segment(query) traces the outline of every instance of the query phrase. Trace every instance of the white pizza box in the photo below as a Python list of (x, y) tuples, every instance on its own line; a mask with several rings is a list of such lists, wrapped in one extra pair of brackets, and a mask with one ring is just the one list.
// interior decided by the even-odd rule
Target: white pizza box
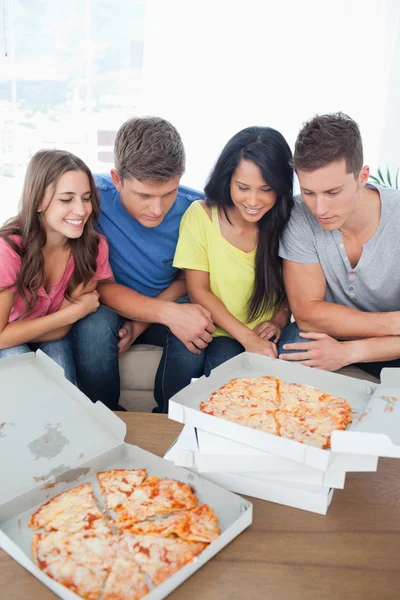
[[(325, 471), (304, 465), (291, 460), (255, 449), (251, 447), (193, 427), (195, 432), (198, 448), (197, 453), (194, 458), (198, 472), (217, 472), (254, 474), (259, 473), (269, 478), (307, 483), (343, 489), (346, 472), (376, 472), (378, 465), (378, 458), (374, 456), (360, 455), (336, 455), (332, 452), (332, 461)], [(177, 462), (179, 466), (188, 466), (184, 463)]]
[[(203, 434), (217, 439), (222, 441), (222, 449), (225, 439), (189, 426), (185, 425), (179, 437), (179, 443), (175, 444), (173, 454), (173, 461), (175, 465), (194, 469), (200, 473), (234, 473), (240, 475), (251, 476), (257, 479), (271, 481), (280, 481), (288, 483), (298, 483), (340, 489), (344, 488), (346, 474), (344, 470), (328, 468), (327, 472), (310, 467), (270, 454), (258, 452), (261, 456), (257, 455), (255, 450), (250, 447), (245, 447), (248, 453), (225, 454), (214, 445), (214, 453), (202, 454), (200, 439)], [(258, 463), (258, 468), (254, 468), (253, 459)]]
[(31, 514), (47, 500), (68, 489), (87, 482), (92, 484), (97, 498), (102, 506), (96, 475), (98, 471), (117, 468), (146, 468), (150, 474), (179, 480), (190, 485), (194, 490), (200, 502), (209, 504), (218, 516), (222, 534), (200, 554), (197, 558), (148, 594), (146, 600), (157, 600), (165, 597), (252, 523), (252, 504), (190, 471), (176, 466), (134, 445), (124, 443), (126, 424), (100, 402), (94, 404), (74, 386), (64, 378), (62, 368), (40, 351), (35, 353), (0, 359), (0, 547), (61, 598), (72, 600), (78, 596), (43, 573), (32, 561), (30, 549), (33, 532), (27, 525)]
[[(400, 457), (400, 402), (389, 403), (383, 396), (400, 396), (400, 369), (384, 369), (381, 374), (381, 384), (377, 385), (367, 381), (353, 378), (251, 353), (242, 353), (221, 365), (212, 371), (209, 377), (202, 377), (179, 392), (169, 400), (169, 417), (176, 421), (194, 426), (198, 428), (302, 464), (324, 470), (337, 458), (337, 454)], [(344, 431), (335, 431), (332, 435), (330, 450), (324, 450), (257, 430), (200, 412), (200, 402), (207, 400), (212, 393), (235, 377), (249, 377), (262, 375), (274, 375), (285, 381), (305, 384), (315, 386), (323, 391), (348, 400), (353, 410), (353, 423)]]
[[(332, 500), (334, 488), (318, 485), (310, 485), (290, 482), (278, 481), (240, 474), (211, 472), (202, 474), (202, 476), (229, 490), (241, 493), (264, 500), (307, 511), (325, 515)], [(187, 452), (195, 447), (192, 431), (186, 425), (180, 434), (163, 458), (174, 462), (178, 461), (183, 452)], [(196, 473), (196, 469), (192, 466), (191, 470)]]

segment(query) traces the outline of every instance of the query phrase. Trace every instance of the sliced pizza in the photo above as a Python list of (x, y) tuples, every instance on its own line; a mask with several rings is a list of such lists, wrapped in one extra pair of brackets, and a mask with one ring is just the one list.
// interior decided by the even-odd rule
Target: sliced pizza
[(37, 565), (48, 575), (86, 600), (95, 600), (99, 598), (115, 558), (118, 548), (118, 538), (110, 533), (101, 534), (97, 531), (75, 533), (59, 531), (52, 531), (35, 534), (32, 543), (32, 554)]
[(146, 479), (147, 475), (146, 469), (136, 469), (132, 470), (122, 469), (109, 470), (111, 471), (99, 472), (97, 475), (101, 490), (106, 498), (106, 508), (109, 510), (114, 510), (119, 506), (123, 505), (131, 495), (134, 489), (142, 483)]
[(119, 554), (112, 566), (111, 571), (106, 582), (101, 600), (139, 600), (145, 596), (150, 590), (140, 569), (133, 557), (126, 552), (124, 553), (119, 548)]
[(135, 534), (147, 535), (149, 534), (164, 537), (174, 534), (184, 540), (210, 543), (216, 539), (220, 534), (220, 530), (217, 517), (207, 504), (203, 504), (189, 511), (184, 511), (173, 514), (167, 517), (149, 521), (145, 521), (135, 524), (129, 531)]
[(123, 534), (121, 543), (122, 551), (132, 557), (140, 567), (142, 571), (150, 577), (154, 585), (159, 585), (176, 572), (186, 564), (194, 560), (197, 555), (204, 550), (207, 544), (200, 542), (186, 541), (176, 537), (169, 537), (165, 538), (151, 535), (137, 535), (127, 532)]
[(91, 484), (85, 484), (70, 489), (54, 497), (39, 508), (32, 516), (28, 525), (34, 529), (42, 528), (46, 531), (50, 531), (75, 532), (87, 530), (92, 530), (108, 532), (109, 530), (101, 512), (97, 505), (93, 493)]
[(330, 448), (330, 440), (333, 431), (346, 428), (344, 424), (338, 424), (334, 417), (328, 413), (306, 411), (306, 413), (301, 413), (295, 414), (278, 410), (276, 414), (276, 418), (279, 430), (279, 434), (283, 437), (323, 449)]
[(131, 527), (134, 523), (145, 520), (152, 516), (165, 514), (178, 511), (193, 509), (197, 504), (197, 499), (190, 486), (175, 480), (162, 479), (158, 477), (152, 476), (146, 479), (143, 483), (135, 488), (123, 504), (114, 508), (118, 515), (116, 523), (116, 526), (122, 528)]

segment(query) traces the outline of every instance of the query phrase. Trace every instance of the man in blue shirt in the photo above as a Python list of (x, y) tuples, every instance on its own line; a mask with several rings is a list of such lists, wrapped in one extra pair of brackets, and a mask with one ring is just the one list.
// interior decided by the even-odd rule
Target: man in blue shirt
[[(118, 408), (120, 389), (118, 357), (136, 342), (165, 346), (166, 335), (172, 334), (183, 343), (174, 345), (198, 354), (212, 340), (212, 333), (215, 329), (209, 312), (200, 306), (185, 302), (186, 288), (184, 277), (172, 264), (182, 216), (192, 201), (199, 198), (200, 194), (179, 184), (185, 167), (185, 153), (179, 133), (168, 121), (154, 117), (132, 119), (123, 124), (117, 133), (114, 150), (115, 166), (110, 175), (100, 175), (95, 177), (101, 201), (100, 208), (99, 229), (107, 238), (110, 250), (110, 262), (114, 275), (114, 281), (104, 282), (98, 286), (102, 306), (94, 313), (77, 323), (74, 329), (75, 353), (79, 388), (93, 401), (99, 400), (114, 410)], [(155, 381), (155, 398), (158, 404), (157, 412), (165, 412), (167, 408), (168, 377), (175, 379), (178, 375), (168, 363), (174, 359), (165, 349)]]

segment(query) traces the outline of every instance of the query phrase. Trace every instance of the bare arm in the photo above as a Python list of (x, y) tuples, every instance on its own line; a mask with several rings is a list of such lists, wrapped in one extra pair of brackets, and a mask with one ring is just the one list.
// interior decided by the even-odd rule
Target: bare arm
[(385, 337), (362, 339), (342, 343), (348, 345), (348, 355), (349, 359), (347, 364), (367, 362), (378, 362), (395, 360), (400, 358), (400, 336), (391, 336), (389, 337)]
[(277, 355), (274, 344), (261, 338), (248, 327), (231, 314), (221, 301), (210, 291), (209, 277), (209, 273), (202, 271), (188, 269), (185, 271), (188, 290), (191, 300), (200, 304), (209, 310), (215, 323), (240, 343), (248, 351), (273, 356)]
[[(41, 342), (52, 341), (56, 340), (61, 339), (67, 335), (72, 328), (72, 324), (70, 324), (53, 330), (46, 334), (41, 335), (34, 339), (29, 341), (36, 342)], [(78, 297), (82, 294), (89, 293), (95, 291), (97, 286), (97, 281), (93, 281), (84, 288), (82, 284), (77, 287), (72, 296)], [(66, 308), (73, 303), (65, 298), (64, 299), (59, 310)]]
[(0, 292), (0, 349), (4, 349), (41, 339), (49, 333), (61, 328), (70, 327), (73, 323), (86, 314), (96, 309), (98, 305), (97, 295), (91, 294), (85, 294), (84, 300), (76, 304), (70, 306), (51, 314), (33, 319), (8, 323), (9, 315), (14, 301), (15, 293), (8, 290), (4, 290)]
[(283, 260), (283, 266), (284, 282), (290, 306), (299, 328), (305, 331), (325, 333), (339, 339), (381, 337), (395, 335), (400, 335), (400, 312), (384, 313), (374, 313), (359, 311), (352, 308), (324, 301), (326, 286), (325, 276), (319, 263), (313, 264), (304, 264)]
[[(193, 304), (176, 304), (175, 300), (181, 297), (182, 283), (181, 278), (173, 282), (169, 288), (163, 292), (163, 297), (153, 298), (147, 297), (128, 287), (112, 282), (101, 282), (98, 289), (102, 303), (111, 308), (126, 318), (133, 321), (142, 321), (148, 323), (160, 323), (168, 326), (174, 335), (180, 339), (191, 352), (199, 353), (199, 348), (204, 348), (212, 339), (211, 335), (215, 330), (209, 311), (201, 306)], [(128, 341), (127, 346), (138, 336), (133, 330)]]

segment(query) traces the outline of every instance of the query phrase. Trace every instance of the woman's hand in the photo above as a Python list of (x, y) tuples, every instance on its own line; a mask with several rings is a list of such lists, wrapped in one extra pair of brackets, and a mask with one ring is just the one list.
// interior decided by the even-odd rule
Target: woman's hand
[(70, 304), (65, 310), (68, 310), (72, 316), (72, 321), (73, 323), (96, 311), (99, 306), (99, 295), (97, 291), (92, 291), (92, 292), (80, 294), (75, 301)]
[(281, 326), (273, 321), (265, 321), (258, 324), (253, 330), (259, 337), (266, 340), (271, 340), (272, 338), (276, 344), (280, 338), (282, 330)]
[(244, 347), (247, 352), (251, 352), (259, 354), (270, 357), (277, 358), (277, 348), (275, 344), (251, 332), (243, 344)]

